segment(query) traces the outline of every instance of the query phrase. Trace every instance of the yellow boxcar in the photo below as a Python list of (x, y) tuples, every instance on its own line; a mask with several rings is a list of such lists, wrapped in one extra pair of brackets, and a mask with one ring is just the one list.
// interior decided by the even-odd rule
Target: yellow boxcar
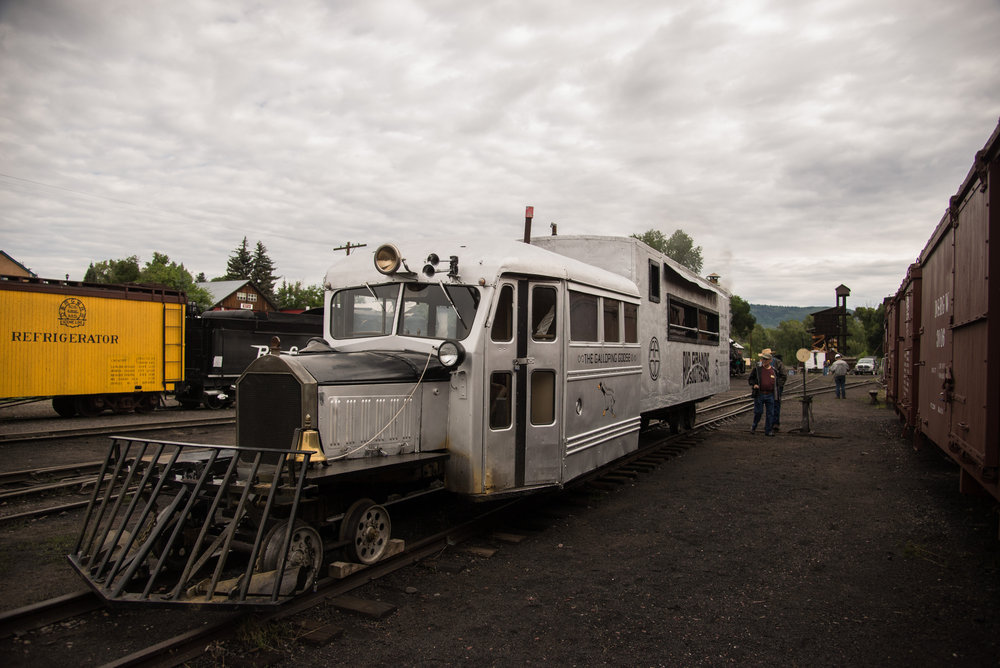
[(40, 279), (1, 277), (0, 282), (0, 398), (54, 396), (90, 396), (104, 399), (88, 403), (89, 411), (78, 407), (77, 411), (85, 414), (107, 408), (131, 408), (129, 402), (137, 398), (172, 390), (175, 383), (182, 381), (184, 372), (184, 332), (186, 299), (181, 291), (136, 286), (98, 285)]

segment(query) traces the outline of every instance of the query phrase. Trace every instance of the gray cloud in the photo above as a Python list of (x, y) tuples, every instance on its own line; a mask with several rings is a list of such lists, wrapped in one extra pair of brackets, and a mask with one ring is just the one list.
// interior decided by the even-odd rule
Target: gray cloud
[(449, 0), (225, 5), (209, 2), (12, 1), (0, 6), (0, 225), (5, 250), (44, 276), (80, 278), (90, 261), (159, 251), (208, 276), (222, 274), (229, 251), (244, 237), (265, 242), (281, 273), (291, 280), (319, 283), (337, 245), (421, 235), (503, 234), (519, 238), (524, 204), (535, 205), (538, 234), (557, 221), (561, 233), (613, 234), (684, 228), (704, 250), (705, 266), (749, 302), (831, 305), (836, 284), (848, 284), (853, 305), (874, 305), (897, 288), (1000, 115), (1000, 54), (993, 45), (1000, 28), (1000, 6), (990, 0), (857, 2), (623, 2), (469, 3)]

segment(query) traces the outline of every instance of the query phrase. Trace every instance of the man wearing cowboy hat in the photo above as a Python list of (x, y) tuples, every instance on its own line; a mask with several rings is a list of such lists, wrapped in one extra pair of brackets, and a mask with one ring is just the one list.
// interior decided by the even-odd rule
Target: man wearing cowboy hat
[(787, 379), (787, 371), (783, 364), (780, 356), (769, 348), (764, 348), (760, 354), (768, 354), (772, 356), (771, 365), (774, 370), (776, 375), (777, 389), (775, 394), (773, 416), (773, 431), (780, 431), (780, 424), (781, 404), (783, 392), (783, 388)]
[(751, 433), (755, 435), (762, 413), (766, 413), (764, 430), (766, 436), (773, 436), (773, 423), (774, 405), (777, 389), (777, 374), (771, 365), (772, 355), (768, 349), (758, 354), (761, 359), (760, 365), (754, 367), (749, 376), (748, 382), (751, 387), (754, 400), (754, 418)]

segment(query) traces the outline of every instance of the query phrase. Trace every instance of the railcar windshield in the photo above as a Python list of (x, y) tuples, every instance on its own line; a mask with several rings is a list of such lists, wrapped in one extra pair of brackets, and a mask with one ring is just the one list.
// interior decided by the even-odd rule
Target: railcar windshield
[(448, 338), (461, 340), (467, 337), (475, 319), (480, 300), (480, 293), (477, 287), (437, 283), (394, 283), (378, 285), (366, 285), (337, 291), (332, 298), (330, 312), (331, 333), (336, 340), (390, 335), (394, 333), (403, 336), (444, 339)]

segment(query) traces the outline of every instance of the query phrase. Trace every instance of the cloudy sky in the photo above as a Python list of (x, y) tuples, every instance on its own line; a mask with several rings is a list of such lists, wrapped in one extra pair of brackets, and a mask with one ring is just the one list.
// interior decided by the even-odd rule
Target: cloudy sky
[(227, 257), (243, 237), (264, 242), (281, 277), (319, 284), (338, 246), (420, 236), (522, 235), (524, 205), (535, 206), (535, 233), (544, 235), (555, 221), (561, 234), (625, 234), (683, 229), (703, 248), (704, 273), (719, 272), (728, 288), (753, 303), (831, 307), (840, 282), (853, 289), (847, 306), (875, 306), (899, 284), (1000, 118), (1000, 0), (626, 0), (538, 1), (448, 0), (229, 2), (174, 0), (0, 0), (0, 248), (44, 277), (82, 278), (89, 262), (137, 255), (146, 262), (156, 250), (208, 277), (224, 274)]

